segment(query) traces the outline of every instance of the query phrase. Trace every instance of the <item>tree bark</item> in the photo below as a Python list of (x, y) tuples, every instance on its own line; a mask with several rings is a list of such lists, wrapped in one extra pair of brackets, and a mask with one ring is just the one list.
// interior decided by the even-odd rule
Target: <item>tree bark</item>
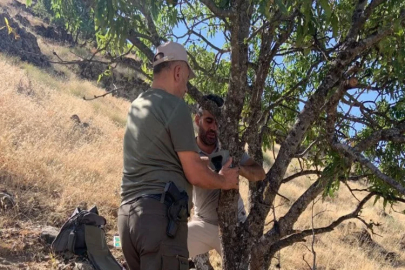
[[(248, 43), (244, 41), (248, 38), (250, 27), (250, 19), (252, 12), (252, 6), (249, 1), (239, 0), (233, 3), (232, 9), (234, 12), (235, 16), (231, 18), (231, 47), (232, 51), (231, 58), (230, 76), (227, 96), (223, 115), (220, 124), (220, 138), (222, 147), (229, 150), (230, 154), (234, 157), (234, 164), (238, 164), (243, 150), (243, 143), (240, 141), (238, 132), (239, 128), (240, 116), (243, 108), (246, 91), (248, 89), (247, 82)], [(237, 216), (237, 204), (239, 192), (237, 190), (227, 191), (222, 190), (219, 203), (218, 212), (221, 242), (222, 246), (223, 262), (222, 267), (227, 270), (246, 269), (240, 263), (246, 260), (248, 252), (244, 247), (247, 247), (243, 241), (248, 241), (246, 237), (242, 236), (238, 229)]]

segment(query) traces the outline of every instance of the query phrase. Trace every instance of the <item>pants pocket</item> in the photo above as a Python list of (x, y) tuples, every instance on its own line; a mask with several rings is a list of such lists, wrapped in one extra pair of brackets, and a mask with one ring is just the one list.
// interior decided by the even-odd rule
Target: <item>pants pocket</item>
[(178, 246), (167, 245), (163, 245), (161, 246), (162, 262), (162, 270), (187, 270), (189, 269), (188, 258), (188, 250), (184, 248), (182, 248)]
[(162, 270), (188, 270), (189, 268), (188, 258), (183, 257), (179, 255), (173, 256), (162, 255)]

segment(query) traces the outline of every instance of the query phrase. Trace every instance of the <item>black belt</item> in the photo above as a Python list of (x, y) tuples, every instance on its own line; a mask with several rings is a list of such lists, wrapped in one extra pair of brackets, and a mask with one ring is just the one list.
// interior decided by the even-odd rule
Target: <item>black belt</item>
[(150, 194), (146, 195), (143, 195), (139, 197), (138, 197), (130, 203), (133, 203), (139, 200), (140, 199), (147, 198), (151, 198), (157, 200), (165, 204), (168, 208), (169, 207), (171, 206), (173, 202), (171, 198), (169, 196), (165, 196), (164, 200), (163, 202), (161, 201), (162, 197), (162, 194)]
[(189, 218), (188, 203), (188, 194), (184, 191), (180, 192), (176, 186), (173, 182), (168, 182), (165, 186), (163, 194), (149, 194), (140, 196), (130, 203), (132, 203), (143, 198), (149, 198), (154, 199), (159, 201), (163, 204), (164, 203), (167, 207), (168, 225), (167, 223), (166, 234), (171, 238), (175, 237), (178, 227), (178, 221), (185, 221), (188, 216)]

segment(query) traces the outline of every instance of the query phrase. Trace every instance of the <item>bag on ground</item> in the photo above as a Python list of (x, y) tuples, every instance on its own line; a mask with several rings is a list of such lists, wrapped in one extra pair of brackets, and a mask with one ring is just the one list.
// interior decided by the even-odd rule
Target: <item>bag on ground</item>
[(52, 250), (56, 253), (60, 253), (68, 251), (88, 258), (96, 270), (122, 270), (122, 266), (115, 260), (108, 247), (105, 238), (104, 227), (106, 223), (105, 218), (99, 215), (98, 212), (97, 207), (94, 207), (89, 210), (82, 210), (77, 207), (71, 216), (62, 227), (59, 233), (51, 245)]

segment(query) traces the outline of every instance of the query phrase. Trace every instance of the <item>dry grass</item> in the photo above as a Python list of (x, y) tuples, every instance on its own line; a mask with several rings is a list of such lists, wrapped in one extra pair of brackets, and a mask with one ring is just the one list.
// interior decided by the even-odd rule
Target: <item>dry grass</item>
[[(122, 149), (123, 127), (129, 102), (111, 97), (107, 97), (93, 101), (86, 101), (77, 97), (98, 95), (104, 92), (92, 83), (74, 78), (68, 81), (53, 77), (46, 72), (26, 64), (19, 66), (11, 59), (2, 56), (0, 64), (3, 68), (0, 71), (0, 88), (0, 146), (0, 186), (17, 196), (17, 203), (23, 219), (60, 225), (77, 205), (97, 205), (102, 213), (113, 226), (117, 208), (119, 204), (119, 192), (122, 164)], [(88, 128), (69, 119), (74, 114), (78, 115), (82, 122), (88, 123)], [(4, 218), (0, 216), (0, 222), (5, 222)]]
[[(344, 241), (355, 232), (359, 231), (366, 226), (358, 220), (354, 221), (346, 222), (333, 231), (333, 233), (316, 236), (315, 247), (317, 254), (317, 263), (320, 269), (404, 269), (405, 257), (398, 242), (403, 233), (403, 226), (405, 219), (403, 215), (392, 212), (385, 216), (377, 214), (382, 212), (382, 207), (380, 202), (373, 206), (373, 202), (368, 202), (362, 212), (362, 217), (367, 221), (373, 220), (376, 224), (381, 222), (382, 226), (374, 228), (376, 235), (371, 236), (374, 242), (381, 245), (381, 249), (376, 246), (364, 246), (360, 247), (355, 241)], [(356, 202), (346, 188), (342, 187), (336, 198), (329, 198), (319, 202), (314, 207), (314, 213), (323, 213), (313, 219), (316, 227), (326, 226), (339, 217), (354, 210)], [(298, 243), (281, 251), (279, 255), (281, 259), (280, 261), (283, 269), (308, 269), (303, 259), (303, 255), (309, 263), (312, 259), (312, 255), (307, 248), (311, 248), (312, 237), (308, 237), (306, 243)], [(302, 187), (291, 182), (281, 189), (281, 194), (289, 194), (290, 198), (297, 198), (303, 191)], [(298, 229), (310, 229), (312, 216), (311, 211), (311, 207), (304, 213), (294, 226)], [(380, 250), (384, 248), (386, 252), (396, 252), (399, 256), (394, 263), (386, 262)], [(281, 208), (279, 215), (288, 209), (285, 207)], [(362, 187), (358, 184), (351, 184), (355, 187)], [(299, 182), (305, 182), (300, 179)]]

